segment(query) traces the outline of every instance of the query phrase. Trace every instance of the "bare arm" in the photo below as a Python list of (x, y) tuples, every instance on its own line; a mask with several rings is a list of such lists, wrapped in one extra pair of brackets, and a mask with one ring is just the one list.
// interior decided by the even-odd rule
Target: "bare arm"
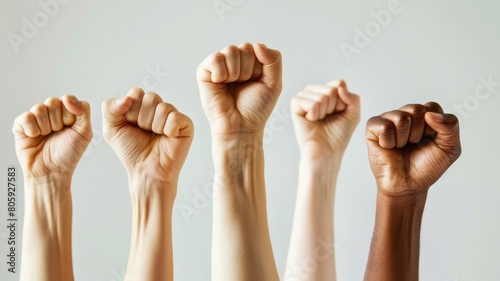
[(132, 231), (129, 258), (125, 280), (173, 280), (173, 258), (172, 235), (172, 210), (175, 196), (170, 192), (178, 187), (175, 185), (169, 186), (162, 183), (156, 183), (139, 175), (129, 175), (130, 190), (141, 190), (141, 192), (131, 192), (132, 210)]
[(326, 85), (309, 85), (292, 100), (292, 111), (295, 129), (301, 152), (296, 206), (284, 280), (336, 280), (334, 244), (334, 206), (336, 182), (342, 157), (352, 134), (359, 121), (359, 96), (348, 92), (345, 81), (338, 80), (331, 82)]
[(21, 267), (21, 280), (73, 280), (72, 253), (72, 216), (71, 179), (58, 177), (47, 176), (35, 179), (25, 179), (25, 211), (23, 235), (23, 249)]
[(440, 106), (435, 103), (428, 103), (424, 105), (413, 104), (371, 118), (367, 124), (366, 136), (369, 153), (370, 164), (377, 183), (377, 205), (376, 220), (370, 254), (364, 280), (418, 280), (419, 267), (420, 229), (425, 203), (429, 188), (433, 185), (461, 154), (458, 119), (454, 115), (444, 114)]
[(377, 208), (375, 225), (372, 244), (370, 251), (370, 257), (368, 262), (366, 280), (418, 280), (420, 239), (420, 231), (422, 218), (426, 199), (426, 193), (414, 198), (407, 198), (389, 197), (382, 194), (377, 194)]
[[(248, 139), (243, 142), (218, 146), (214, 145), (215, 180), (218, 189), (213, 204), (213, 236), (212, 249), (213, 271), (214, 280), (277, 280), (277, 273), (270, 238), (267, 218), (266, 195), (264, 179), (264, 156), (261, 141)], [(245, 150), (251, 147), (251, 151)]]
[(213, 203), (214, 210), (212, 248), (212, 280), (279, 280), (273, 254), (268, 227), (264, 175), (263, 133), (265, 124), (271, 113), (281, 91), (281, 56), (278, 51), (269, 49), (263, 45), (246, 43), (239, 46), (229, 46), (222, 50), (207, 57), (198, 67), (197, 76), (203, 108), (210, 124), (212, 136), (212, 149), (215, 171), (214, 185), (216, 192)]
[(172, 217), (172, 210), (177, 190), (179, 174), (186, 159), (194, 134), (194, 128), (190, 119), (178, 111), (173, 105), (163, 102), (160, 96), (154, 93), (144, 93), (143, 89), (135, 88), (130, 90), (126, 97), (119, 99), (109, 99), (103, 104), (104, 130), (105, 139), (117, 154), (128, 173), (129, 187), (132, 205), (132, 234), (128, 265), (125, 280), (173, 280)]
[(71, 181), (73, 173), (81, 157), (92, 138), (92, 131), (90, 125), (90, 109), (88, 103), (78, 100), (72, 96), (63, 96), (62, 99), (52, 98), (47, 99), (44, 103), (33, 106), (31, 110), (21, 115), (16, 119), (13, 129), (16, 140), (16, 151), (24, 173), (25, 193), (25, 208), (21, 273), (20, 280), (73, 280), (72, 253), (72, 210)]

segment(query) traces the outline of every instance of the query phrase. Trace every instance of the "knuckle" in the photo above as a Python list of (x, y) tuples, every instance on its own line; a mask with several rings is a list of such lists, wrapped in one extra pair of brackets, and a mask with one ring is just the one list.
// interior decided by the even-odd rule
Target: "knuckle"
[(311, 111), (315, 112), (319, 112), (319, 111), (321, 107), (321, 103), (320, 102), (316, 102), (316, 100), (313, 104), (312, 109)]
[(365, 130), (365, 138), (371, 138), (372, 134), (373, 135), (372, 131), (376, 128), (376, 124), (377, 124), (380, 118), (379, 116), (373, 116), (366, 121)]
[(370, 126), (371, 128), (375, 122), (381, 117), (377, 116), (372, 116), (374, 117), (370, 117), (367, 121), (366, 124), (367, 130)]
[(182, 114), (181, 116), (180, 112), (174, 110), (169, 113), (168, 118), (169, 119), (173, 122), (175, 123), (179, 122), (182, 118)]
[(340, 79), (335, 79), (337, 80), (334, 80), (330, 82), (329, 81), (327, 85), (335, 88), (343, 86), (346, 86), (346, 84), (344, 80)]
[(338, 96), (338, 93), (335, 87), (331, 87), (327, 94), (328, 97), (335, 98)]
[(393, 123), (388, 120), (384, 120), (387, 122), (383, 122), (378, 125), (378, 127), (379, 131), (383, 134), (392, 134), (394, 131), (395, 127)]
[(239, 45), (241, 46), (238, 47), (240, 51), (241, 51), (246, 54), (252, 54), (253, 52), (253, 47), (250, 43), (246, 42), (243, 43)]
[(309, 91), (306, 89), (299, 91), (297, 95), (299, 97), (305, 97), (307, 96)]
[(404, 124), (411, 123), (411, 116), (409, 113), (402, 111), (396, 111), (392, 121), (398, 124)]
[(305, 88), (304, 86), (304, 91), (313, 91), (311, 90), (315, 88), (319, 86), (316, 84), (311, 84), (307, 85)]
[(34, 117), (32, 113), (30, 112), (25, 112), (16, 118), (19, 123), (25, 123), (34, 121)]
[(229, 45), (225, 47), (222, 51), (223, 53), (232, 54), (233, 54), (239, 51), (238, 47), (234, 45)]
[(12, 131), (13, 132), (15, 133), (16, 132), (18, 127), (23, 127), (30, 123), (34, 122), (34, 117), (31, 112), (24, 112), (15, 119), (13, 124)]
[(58, 98), (54, 97), (50, 97), (45, 100), (44, 105), (45, 105), (50, 108), (53, 108), (59, 106), (60, 100)]
[(130, 92), (134, 94), (142, 94), (143, 96), (144, 92), (143, 89), (140, 87), (134, 87), (130, 89)]
[(402, 109), (410, 114), (414, 116), (417, 116), (424, 115), (426, 111), (426, 107), (420, 104), (407, 104), (409, 105), (405, 105)]
[(34, 114), (36, 115), (39, 114), (44, 114), (42, 113), (46, 112), (46, 108), (44, 104), (37, 104), (33, 106), (30, 111)]
[(327, 103), (329, 101), (329, 97), (326, 95), (321, 95), (319, 100), (321, 104)]
[(295, 96), (291, 99), (290, 103), (290, 107), (293, 109), (295, 106), (300, 104), (300, 98), (297, 94), (297, 96)]
[(148, 102), (154, 103), (157, 102), (157, 103), (162, 101), (162, 99), (157, 93), (153, 92), (147, 92), (144, 97), (144, 100)]
[(209, 56), (209, 61), (213, 63), (220, 63), (224, 61), (224, 56), (221, 52), (217, 52), (212, 54)]
[(165, 103), (161, 103), (159, 104), (158, 104), (156, 108), (156, 112), (163, 115), (168, 113), (169, 111), (169, 104)]

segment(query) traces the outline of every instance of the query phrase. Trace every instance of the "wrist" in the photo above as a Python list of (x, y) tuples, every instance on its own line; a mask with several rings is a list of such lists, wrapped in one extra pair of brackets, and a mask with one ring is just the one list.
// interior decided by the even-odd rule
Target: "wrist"
[(341, 165), (341, 161), (342, 157), (334, 156), (313, 157), (307, 154), (301, 153), (300, 162), (300, 171), (306, 171), (310, 173), (319, 174), (327, 174), (331, 176), (336, 178), (338, 174)]
[(213, 140), (212, 147), (212, 151), (215, 168), (227, 173), (235, 174), (234, 169), (239, 169), (243, 163), (263, 156), (264, 151), (262, 137), (251, 135), (247, 135), (234, 138), (222, 140)]
[[(57, 194), (58, 195), (63, 195), (69, 193), (71, 188), (72, 175), (49, 174), (49, 175), (35, 177), (29, 176), (24, 178), (24, 184), (27, 197), (28, 196), (43, 193), (51, 194), (51, 199), (58, 198)], [(56, 197), (52, 196), (56, 194)]]
[[(144, 174), (136, 173), (128, 173), (129, 183), (129, 189), (133, 207), (140, 207), (143, 205), (149, 206), (148, 203), (153, 202), (164, 205), (172, 206), (176, 197), (177, 191), (178, 181), (177, 179), (169, 182), (162, 181)], [(150, 206), (154, 208), (159, 206)]]
[(215, 174), (214, 177), (214, 189), (218, 190), (220, 196), (213, 197), (215, 204), (222, 202), (233, 204), (235, 208), (241, 208), (242, 204), (251, 204), (248, 206), (260, 206), (265, 203), (265, 195), (264, 166), (265, 164), (262, 140), (258, 137), (247, 136), (246, 138), (240, 138), (229, 140), (223, 142), (215, 141), (213, 143), (212, 150)]
[(301, 159), (299, 166), (299, 182), (297, 192), (297, 200), (313, 202), (316, 205), (333, 206), (338, 172), (338, 166), (329, 161), (325, 162), (319, 161), (311, 161), (308, 159)]
[(427, 192), (417, 193), (397, 193), (399, 194), (388, 193), (384, 191), (379, 190), (377, 193), (377, 204), (391, 208), (395, 209), (416, 208), (423, 208), (425, 205), (427, 196)]
[(313, 162), (330, 163), (339, 165), (342, 159), (343, 155), (343, 151), (332, 151), (329, 149), (309, 149), (302, 147), (300, 147), (300, 152), (301, 160)]
[(382, 192), (377, 192), (377, 216), (386, 217), (390, 218), (403, 216), (404, 217), (409, 216), (414, 218), (413, 224), (420, 224), (423, 214), (427, 197), (427, 193), (417, 194), (418, 195), (396, 196), (388, 195)]
[(236, 133), (224, 134), (212, 133), (211, 138), (212, 136), (212, 147), (229, 147), (234, 148), (252, 146), (263, 146), (263, 131), (257, 131), (253, 132), (249, 131), (250, 132), (240, 132)]

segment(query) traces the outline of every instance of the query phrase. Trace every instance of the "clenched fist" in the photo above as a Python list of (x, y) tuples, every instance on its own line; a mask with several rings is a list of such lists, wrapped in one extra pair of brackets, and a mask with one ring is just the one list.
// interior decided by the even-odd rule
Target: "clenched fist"
[(141, 88), (132, 88), (125, 98), (114, 98), (106, 100), (103, 104), (102, 109), (104, 120), (104, 137), (107, 142), (114, 150), (129, 173), (139, 174), (160, 182), (176, 184), (182, 167), (187, 157), (194, 134), (193, 122), (188, 117), (181, 113), (172, 105), (163, 101), (161, 97), (154, 93), (145, 93)]
[(264, 127), (276, 103), (282, 88), (282, 68), (281, 55), (279, 51), (270, 49), (262, 44), (252, 44), (247, 43), (237, 46), (232, 45), (228, 46), (221, 51), (209, 55), (199, 66), (197, 70), (197, 78), (203, 107), (210, 124), (213, 138), (217, 140), (225, 140), (244, 135), (263, 134)]
[(34, 105), (29, 111), (22, 114), (15, 119), (13, 130), (15, 136), (16, 152), (26, 178), (36, 178), (50, 175), (71, 176), (92, 138), (92, 132), (90, 120), (90, 105), (84, 101), (79, 101), (75, 96), (65, 95), (60, 99), (53, 97), (48, 99), (43, 103)]
[(317, 159), (331, 159), (336, 158), (339, 162), (348, 144), (350, 138), (360, 119), (360, 101), (358, 96), (349, 92), (346, 83), (341, 80), (337, 80), (324, 85), (309, 85), (295, 97), (292, 99), (291, 108), (297, 138), (302, 156), (312, 160)]
[(426, 192), (443, 174), (461, 154), (458, 119), (453, 114), (444, 114), (442, 108), (436, 103), (431, 102), (424, 105), (414, 104), (407, 105), (397, 110), (387, 112), (369, 119), (367, 123), (366, 136), (368, 147), (370, 164), (378, 185), (379, 191), (386, 195), (393, 196), (418, 195)]

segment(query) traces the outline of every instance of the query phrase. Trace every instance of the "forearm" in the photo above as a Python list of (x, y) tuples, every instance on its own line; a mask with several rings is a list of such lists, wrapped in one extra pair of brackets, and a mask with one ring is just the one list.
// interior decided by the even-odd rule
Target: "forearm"
[(420, 237), (421, 222), (425, 205), (426, 198), (426, 194), (408, 197), (391, 197), (384, 195), (379, 192), (377, 196), (377, 206), (375, 226), (368, 264), (365, 275), (365, 280), (418, 280)]
[(264, 178), (264, 157), (262, 143), (259, 138), (253, 139), (249, 138), (238, 142), (215, 143), (213, 148), (215, 171), (214, 187), (216, 191), (213, 204), (214, 215), (213, 226), (212, 265), (213, 280), (278, 280), (278, 276), (271, 244), (268, 226), (266, 203), (266, 192)]
[(20, 280), (31, 280), (63, 281), (74, 280), (72, 262), (72, 200), (70, 187), (71, 185), (71, 176), (64, 176), (58, 177), (54, 175), (36, 178), (25, 178), (25, 208), (21, 270)]
[(129, 175), (129, 179), (132, 205), (132, 225), (131, 242), (129, 260), (125, 280), (139, 280), (143, 281), (154, 280), (154, 281), (173, 280), (172, 220), (172, 209), (176, 191), (177, 185), (168, 186), (162, 183), (151, 180), (140, 175)]
[(299, 180), (293, 225), (292, 230), (285, 274), (285, 280), (329, 280), (335, 280), (334, 229), (333, 230), (334, 216), (334, 202), (335, 186), (338, 169), (338, 165), (329, 161), (325, 162), (321, 161), (312, 161), (302, 159), (300, 163), (299, 176)]

